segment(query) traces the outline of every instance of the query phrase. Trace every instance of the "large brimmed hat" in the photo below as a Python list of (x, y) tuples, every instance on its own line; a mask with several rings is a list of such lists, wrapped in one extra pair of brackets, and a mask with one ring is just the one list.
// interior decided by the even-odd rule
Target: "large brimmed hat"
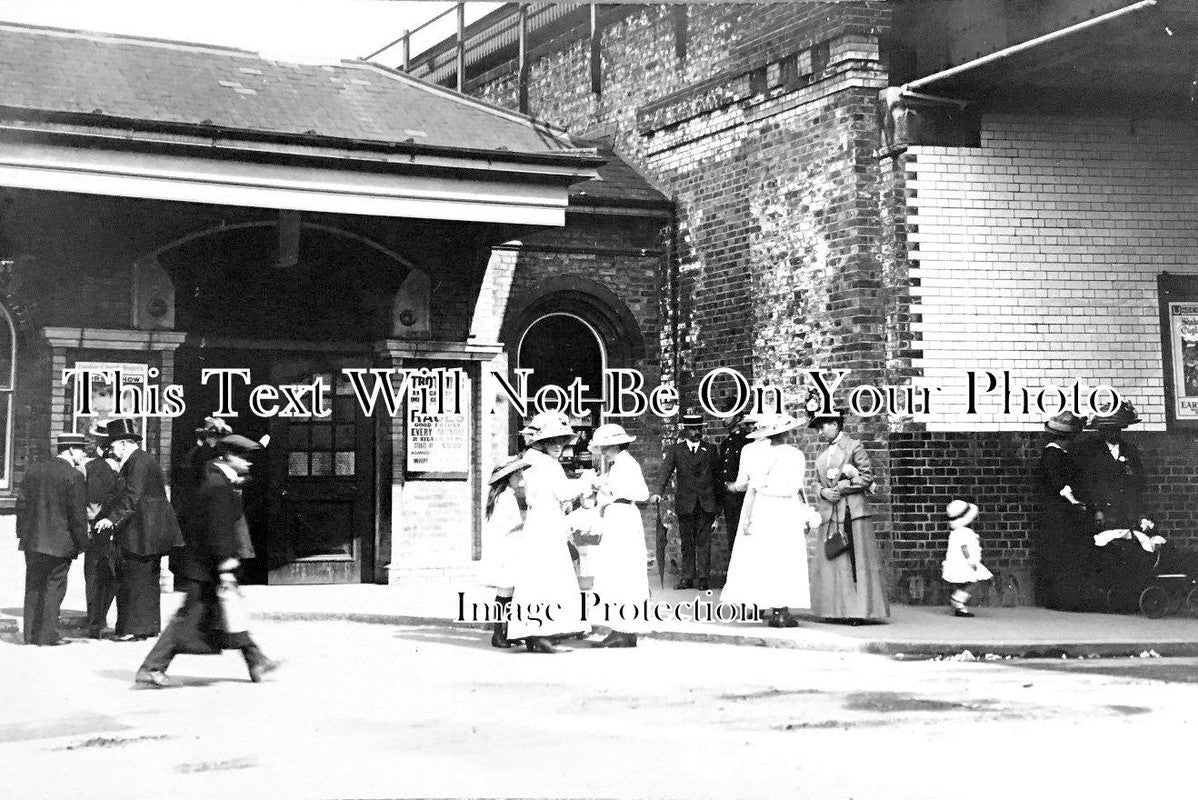
[(532, 444), (543, 441), (562, 438), (574, 440), (578, 437), (569, 424), (558, 420), (551, 420), (541, 427), (539, 427), (529, 436), (529, 444)]
[(845, 410), (841, 408), (834, 408), (831, 413), (812, 413), (807, 423), (807, 428), (817, 428), (825, 422), (838, 422), (843, 426), (845, 418)]
[(693, 413), (682, 414), (679, 425), (682, 427), (703, 427), (705, 423), (701, 414)]
[(142, 438), (141, 434), (137, 432), (134, 420), (126, 418), (118, 418), (109, 421), (105, 427), (105, 434), (112, 443), (121, 439), (140, 442)]
[(59, 451), (70, 448), (82, 448), (87, 446), (87, 439), (85, 435), (77, 433), (60, 433), (56, 438), (56, 446)]
[(1141, 423), (1133, 404), (1123, 399), (1120, 404), (1112, 413), (1105, 415), (1096, 415), (1090, 419), (1088, 427), (1098, 430), (1103, 429), (1122, 429), (1134, 424)]
[(596, 447), (612, 446), (631, 443), (636, 440), (635, 436), (629, 435), (621, 425), (608, 423), (600, 426), (593, 433), (590, 445)]
[(1052, 417), (1045, 422), (1045, 429), (1050, 432), (1069, 434), (1075, 434), (1080, 432), (1085, 426), (1085, 419), (1074, 414), (1070, 411), (1066, 410)]
[(796, 419), (788, 415), (778, 415), (759, 424), (757, 428), (752, 432), (748, 434), (748, 438), (755, 439), (762, 439), (774, 436), (798, 428), (801, 423)]
[(978, 515), (979, 509), (977, 505), (959, 499), (955, 499), (949, 503), (946, 509), (946, 516), (948, 517), (950, 528), (954, 528), (966, 527), (972, 523)]
[(493, 485), (508, 478), (512, 474), (523, 470), (529, 468), (531, 464), (519, 457), (515, 457), (497, 466), (493, 470), (489, 480), (489, 484)]

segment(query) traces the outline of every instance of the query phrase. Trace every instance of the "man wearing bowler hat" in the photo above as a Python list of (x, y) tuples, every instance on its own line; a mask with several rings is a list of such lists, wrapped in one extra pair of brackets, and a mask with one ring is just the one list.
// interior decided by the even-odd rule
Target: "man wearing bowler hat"
[(162, 471), (156, 460), (140, 447), (141, 437), (130, 419), (114, 419), (107, 424), (106, 432), (121, 465), (119, 474), (122, 484), (107, 515), (97, 521), (95, 528), (102, 535), (111, 529), (120, 572), (116, 599), (118, 616), (115, 637), (117, 641), (139, 641), (158, 634), (161, 629), (159, 576), (161, 557), (184, 543), (176, 516), (167, 497)]
[(58, 631), (59, 612), (66, 590), (70, 563), (88, 544), (85, 480), (78, 468), (85, 458), (86, 439), (82, 434), (64, 433), (57, 437), (57, 457), (31, 466), (23, 481), (17, 505), (17, 532), (26, 563), (23, 636), (26, 644), (46, 646), (67, 644)]
[(672, 445), (666, 451), (659, 491), (650, 500), (659, 503), (672, 477), (676, 474), (675, 511), (678, 521), (683, 563), (683, 574), (675, 589), (709, 588), (710, 570), (710, 539), (713, 523), (718, 510), (721, 484), (718, 479), (719, 457), (716, 448), (702, 439), (703, 420), (700, 414), (684, 414), (681, 421), (683, 440)]

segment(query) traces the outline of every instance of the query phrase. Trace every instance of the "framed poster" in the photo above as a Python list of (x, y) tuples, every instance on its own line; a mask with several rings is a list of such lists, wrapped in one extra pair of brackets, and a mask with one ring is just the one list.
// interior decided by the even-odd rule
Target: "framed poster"
[[(128, 413), (135, 407), (133, 393), (144, 394), (148, 381), (148, 366), (144, 364), (105, 362), (76, 362), (73, 369), (80, 370), (86, 369), (93, 372), (89, 402), (89, 414), (80, 413), (82, 404), (77, 401), (74, 381), (70, 384), (67, 402), (71, 406), (72, 432), (87, 434), (93, 427), (103, 425), (118, 416), (135, 420), (138, 434), (145, 436), (146, 420), (144, 414)], [(116, 414), (117, 391), (127, 390), (122, 402), (124, 414)], [(119, 371), (121, 386), (116, 387), (113, 371)]]
[(406, 472), (425, 478), (463, 479), (469, 474), (471, 460), (470, 411), (470, 380), (462, 370), (434, 370), (424, 374), (413, 374), (410, 380), (406, 413)]
[(1165, 398), (1166, 424), (1169, 429), (1183, 429), (1198, 430), (1198, 275), (1174, 275), (1165, 273), (1158, 277)]

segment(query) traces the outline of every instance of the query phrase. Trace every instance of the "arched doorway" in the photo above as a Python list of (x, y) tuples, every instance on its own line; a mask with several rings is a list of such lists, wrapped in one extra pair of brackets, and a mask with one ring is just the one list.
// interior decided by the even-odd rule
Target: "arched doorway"
[(588, 388), (582, 395), (589, 400), (582, 405), (589, 413), (575, 420), (576, 428), (580, 433), (580, 439), (575, 450), (575, 458), (585, 459), (587, 443), (594, 428), (601, 424), (603, 377), (607, 364), (607, 353), (603, 341), (594, 327), (577, 315), (565, 312), (552, 312), (540, 316), (531, 323), (521, 336), (517, 350), (516, 367), (533, 370), (528, 380), (528, 393), (531, 398), (546, 385), (554, 385), (566, 389), (577, 379)]

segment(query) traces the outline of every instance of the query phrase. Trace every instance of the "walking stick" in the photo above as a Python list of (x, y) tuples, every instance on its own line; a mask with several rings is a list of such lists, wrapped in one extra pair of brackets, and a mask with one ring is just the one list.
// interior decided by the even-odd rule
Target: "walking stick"
[(656, 504), (656, 553), (659, 575), (660, 586), (664, 591), (665, 557), (668, 531), (666, 526), (663, 521), (661, 511), (661, 502), (659, 498)]

